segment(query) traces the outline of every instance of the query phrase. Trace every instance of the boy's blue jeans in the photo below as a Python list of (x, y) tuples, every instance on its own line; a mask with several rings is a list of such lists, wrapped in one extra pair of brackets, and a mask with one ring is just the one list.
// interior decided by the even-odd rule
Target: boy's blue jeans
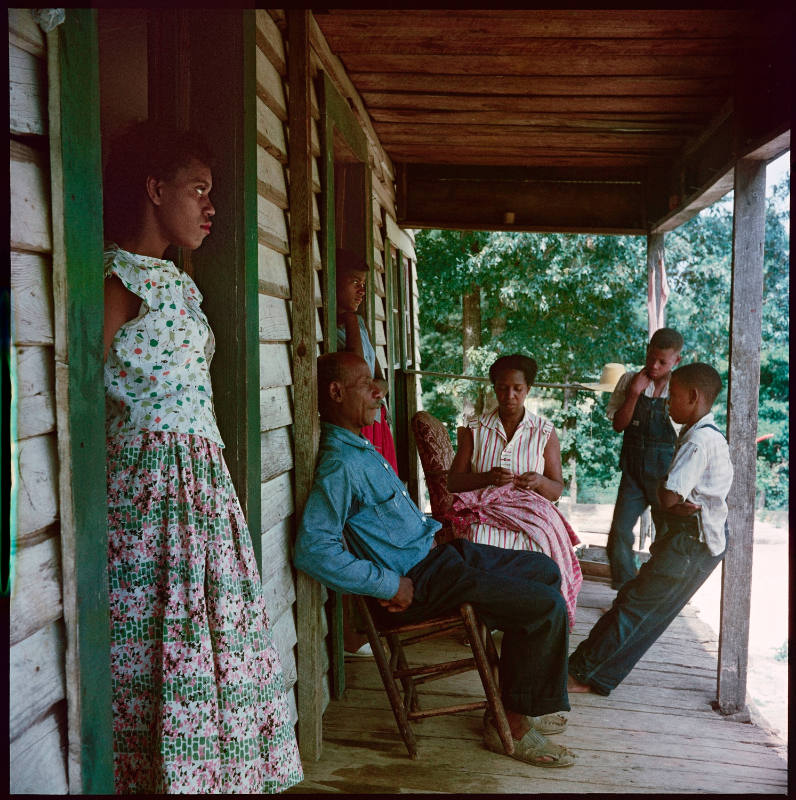
[(569, 674), (581, 683), (588, 684), (597, 694), (608, 695), (627, 675), (678, 614), (724, 556), (723, 552), (716, 556), (711, 555), (706, 545), (698, 540), (696, 517), (677, 517), (671, 514), (661, 514), (667, 529), (658, 535), (650, 548), (651, 559), (640, 568), (636, 577), (624, 584), (618, 593), (610, 610), (600, 618), (584, 641), (576, 649), (569, 658)]
[[(606, 548), (611, 570), (613, 588), (617, 589), (637, 575), (638, 567), (633, 548), (635, 536), (633, 530), (636, 523), (643, 512), (649, 505), (656, 533), (661, 529), (662, 519), (657, 497), (657, 489), (660, 478), (656, 476), (632, 476), (628, 469), (623, 469), (619, 486)], [(671, 449), (667, 447), (666, 452), (670, 460)], [(642, 472), (639, 467), (636, 472)]]
[(504, 631), (500, 654), (499, 675), (502, 698), (506, 709), (533, 717), (570, 709), (567, 690), (568, 621), (565, 602), (560, 592), (560, 570), (552, 559), (540, 552), (518, 551), (456, 539), (431, 550), (427, 556), (407, 572), (414, 585), (414, 598), (410, 607), (404, 612), (387, 612), (372, 602), (370, 606), (380, 621), (395, 624), (411, 623), (456, 610), (462, 602), (471, 602), (486, 627)]

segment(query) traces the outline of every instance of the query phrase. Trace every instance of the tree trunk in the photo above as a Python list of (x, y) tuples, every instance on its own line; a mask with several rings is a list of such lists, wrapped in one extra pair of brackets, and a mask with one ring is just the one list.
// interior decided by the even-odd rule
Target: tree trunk
[[(463, 295), (462, 300), (462, 339), (463, 367), (462, 372), (466, 375), (469, 364), (468, 353), (469, 348), (481, 346), (481, 323), (480, 290), (479, 286), (472, 286), (470, 292)], [(475, 404), (465, 401), (465, 414), (481, 413), (483, 405), (483, 393), (479, 386), (478, 394)]]

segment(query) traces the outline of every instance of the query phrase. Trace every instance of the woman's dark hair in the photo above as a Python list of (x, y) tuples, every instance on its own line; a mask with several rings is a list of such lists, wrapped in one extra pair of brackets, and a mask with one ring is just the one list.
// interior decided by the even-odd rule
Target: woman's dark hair
[(104, 173), (103, 194), (105, 238), (111, 240), (126, 234), (136, 227), (141, 217), (145, 195), (146, 180), (149, 176), (167, 180), (173, 178), (178, 170), (196, 160), (213, 170), (215, 159), (209, 147), (198, 134), (150, 121), (133, 124), (112, 140)]
[(525, 381), (529, 387), (533, 385), (537, 371), (537, 363), (533, 358), (519, 354), (499, 357), (491, 366), (489, 370), (489, 377), (494, 386), (497, 379), (498, 375), (506, 371), (514, 370), (521, 371), (525, 377)]

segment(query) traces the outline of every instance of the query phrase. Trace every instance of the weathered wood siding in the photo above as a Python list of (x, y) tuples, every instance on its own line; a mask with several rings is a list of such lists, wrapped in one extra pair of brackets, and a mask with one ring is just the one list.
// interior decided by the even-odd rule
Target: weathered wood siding
[(52, 253), (48, 156), (47, 83), (47, 57), (44, 36), (27, 9), (9, 9), (10, 226), (11, 293), (12, 303), (12, 345), (17, 367), (18, 419), (15, 435), (20, 481), (18, 493), (16, 554), (10, 610), (9, 709), (10, 771), (10, 793), (66, 793), (68, 789), (66, 758), (67, 727), (65, 689), (65, 632), (63, 619), (58, 490), (58, 468), (54, 397)]
[[(291, 562), (292, 532), (294, 525), (292, 418), (291, 311), (287, 153), (289, 134), (287, 127), (288, 110), (285, 36), (269, 11), (256, 10), (256, 72), (258, 163), (259, 311), (261, 437), (262, 455), (262, 544), (263, 582), (268, 612), (291, 696), (290, 700), (294, 723), (297, 717), (295, 693), (296, 678), (295, 572)], [(316, 270), (315, 301), (317, 309), (322, 305), (320, 283), (316, 275), (321, 266), (318, 238), (319, 222), (317, 195), (313, 205), (313, 250)], [(317, 124), (314, 120), (312, 127), (314, 193), (320, 192), (317, 159), (319, 148)], [(320, 320), (316, 312), (318, 341), (323, 340)], [(317, 118), (317, 101), (313, 97), (313, 111)], [(324, 697), (328, 703), (328, 686)]]

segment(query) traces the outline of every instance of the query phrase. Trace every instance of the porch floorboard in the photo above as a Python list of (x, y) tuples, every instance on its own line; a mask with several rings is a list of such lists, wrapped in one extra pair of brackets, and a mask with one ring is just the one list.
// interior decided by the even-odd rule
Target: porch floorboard
[[(571, 694), (568, 731), (555, 738), (578, 753), (577, 765), (563, 769), (540, 769), (485, 750), (481, 740), (481, 712), (431, 718), (414, 726), (420, 756), (411, 760), (399, 735), (373, 659), (348, 660), (346, 697), (330, 703), (324, 717), (323, 755), (317, 762), (304, 762), (305, 780), (290, 792), (303, 793), (528, 793), (532, 792), (683, 793), (787, 793), (787, 751), (782, 741), (759, 727), (725, 718), (713, 711), (710, 704), (715, 696), (718, 641), (689, 605), (619, 687), (609, 697)], [(586, 580), (580, 594), (575, 628), (570, 637), (571, 650), (581, 641), (616, 594), (606, 582)], [(476, 672), (469, 672), (420, 687), (421, 704), (428, 708), (445, 703), (452, 694), (465, 702), (484, 697)], [(469, 650), (452, 636), (408, 648), (411, 663), (422, 663), (424, 653), (462, 658)]]

